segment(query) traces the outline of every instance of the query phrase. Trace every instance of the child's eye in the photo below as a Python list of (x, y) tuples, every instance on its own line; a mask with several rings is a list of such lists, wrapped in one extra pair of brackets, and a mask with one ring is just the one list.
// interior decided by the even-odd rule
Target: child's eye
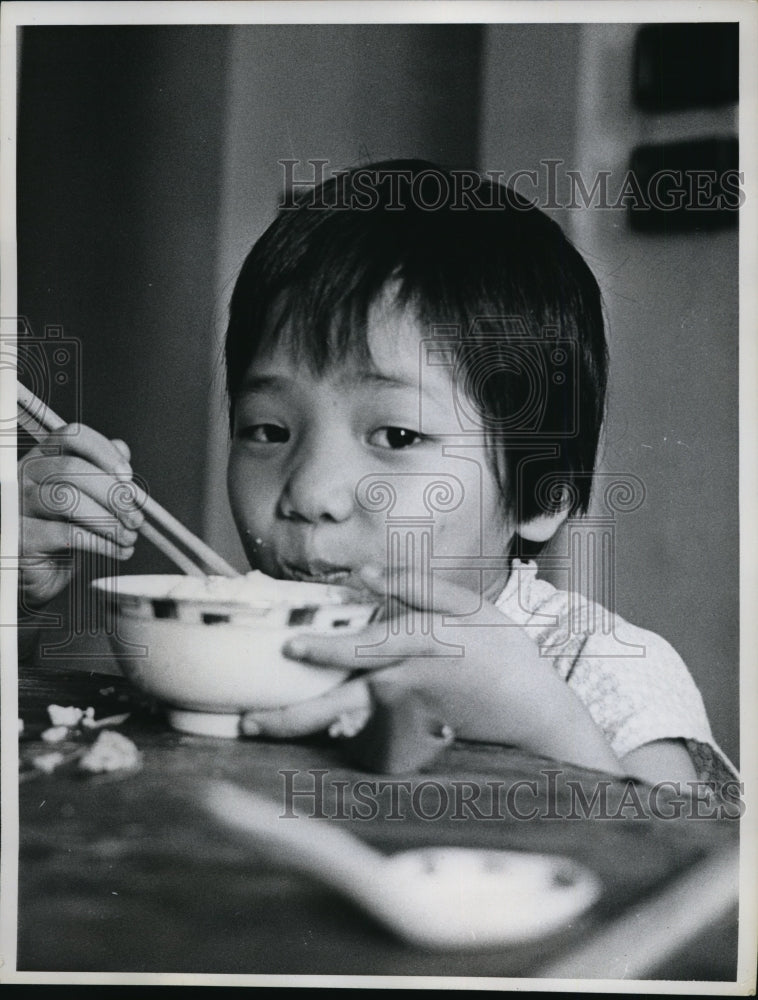
[(238, 433), (238, 437), (251, 442), (268, 444), (279, 443), (283, 443), (289, 441), (290, 433), (288, 429), (276, 424), (265, 423), (250, 426), (242, 428)]
[(376, 430), (369, 437), (369, 443), (377, 446), (394, 450), (398, 450), (407, 448), (417, 444), (424, 439), (422, 435), (409, 429), (401, 427), (384, 427)]

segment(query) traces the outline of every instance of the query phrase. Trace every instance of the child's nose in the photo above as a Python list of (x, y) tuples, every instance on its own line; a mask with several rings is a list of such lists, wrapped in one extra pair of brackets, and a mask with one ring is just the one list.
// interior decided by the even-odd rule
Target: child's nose
[(314, 523), (321, 521), (337, 522), (347, 520), (353, 512), (355, 500), (355, 485), (360, 476), (351, 475), (349, 459), (340, 448), (323, 446), (309, 450), (307, 454), (296, 456), (280, 500), (280, 513), (286, 518)]

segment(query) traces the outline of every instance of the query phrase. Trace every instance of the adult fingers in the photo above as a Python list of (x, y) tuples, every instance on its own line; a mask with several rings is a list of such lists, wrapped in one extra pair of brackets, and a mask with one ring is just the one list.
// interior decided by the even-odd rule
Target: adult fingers
[(370, 697), (367, 684), (359, 678), (342, 684), (323, 695), (282, 708), (247, 713), (242, 717), (240, 727), (243, 734), (250, 736), (264, 736), (276, 738), (293, 738), (321, 731), (336, 721), (344, 714), (370, 710)]
[[(22, 543), (20, 554), (27, 569), (33, 569), (33, 563), (28, 561), (36, 556), (44, 556), (70, 552), (74, 549), (121, 561), (128, 559), (133, 553), (137, 534), (124, 532), (119, 539), (93, 532), (80, 525), (73, 533), (69, 524), (58, 521), (29, 518), (20, 518), (20, 532)], [(27, 538), (34, 538), (34, 553), (24, 547), (23, 542)]]
[(77, 455), (110, 474), (131, 476), (130, 459), (124, 453), (120, 446), (124, 442), (111, 441), (103, 435), (84, 424), (74, 423), (65, 425), (51, 433), (37, 446), (40, 450), (53, 445), (59, 447), (62, 453)]
[(127, 463), (131, 463), (131, 452), (129, 446), (122, 439), (111, 439), (111, 443), (120, 453)]
[(24, 458), (18, 474), (22, 485), (22, 513), (42, 518), (84, 521), (88, 519), (118, 518), (125, 527), (136, 530), (143, 524), (144, 516), (137, 506), (138, 498), (133, 484), (115, 477), (77, 455), (68, 454), (44, 458)]

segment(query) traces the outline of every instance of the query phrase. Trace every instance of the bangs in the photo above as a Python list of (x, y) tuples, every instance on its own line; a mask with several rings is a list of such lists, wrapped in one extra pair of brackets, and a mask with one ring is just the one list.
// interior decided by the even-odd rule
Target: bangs
[(307, 192), (285, 205), (245, 259), (231, 299), (226, 344), (226, 365), (230, 410), (251, 364), (274, 350), (284, 350), (290, 359), (320, 376), (333, 367), (366, 368), (372, 363), (369, 335), (372, 310), (383, 303), (399, 312), (411, 312), (421, 338), (454, 342), (460, 388), (476, 407), (475, 426), (487, 437), (509, 505), (525, 519), (543, 513), (537, 502), (538, 478), (554, 471), (573, 489), (572, 511), (586, 511), (604, 407), (607, 359), (600, 292), (591, 270), (552, 219), (498, 183), (482, 178), (476, 205), (446, 198), (432, 208), (408, 196), (408, 189), (383, 186), (383, 180), (406, 172), (417, 178), (430, 171), (426, 162), (378, 164), (368, 174), (376, 178), (375, 201), (364, 203), (366, 169), (356, 169)]
[(369, 361), (368, 326), (371, 307), (386, 295), (389, 287), (397, 287), (397, 304), (401, 309), (408, 301), (399, 279), (400, 268), (376, 219), (300, 207), (296, 212), (282, 213), (254, 247), (242, 269), (232, 298), (226, 346), (227, 362), (227, 384), (231, 402), (250, 365), (265, 354), (280, 348), (296, 363), (304, 363), (319, 376), (332, 367), (353, 363), (364, 364)]
[(303, 364), (316, 376), (321, 376), (337, 367), (350, 366), (362, 367), (370, 363), (371, 355), (368, 342), (368, 318), (373, 298), (356, 297), (327, 306), (321, 296), (315, 297), (311, 289), (295, 287), (285, 290), (281, 302), (277, 302), (266, 320), (251, 339), (246, 365), (253, 365), (261, 359), (281, 350), (293, 364)]
[[(338, 185), (343, 204), (330, 204), (338, 189), (336, 180), (328, 181), (320, 191), (304, 193), (289, 210), (284, 208), (253, 248), (243, 266), (232, 297), (226, 346), (227, 386), (232, 400), (250, 364), (266, 351), (283, 346), (296, 361), (306, 363), (319, 375), (329, 367), (351, 361), (366, 362), (370, 356), (367, 339), (369, 310), (392, 289), (398, 309), (412, 307), (426, 334), (433, 326), (454, 324), (464, 331), (474, 314), (502, 314), (502, 296), (491, 297), (494, 289), (503, 289), (504, 267), (503, 252), (520, 242), (503, 240), (503, 211), (479, 212), (450, 203), (430, 211), (410, 201), (398, 212), (388, 198), (366, 209), (351, 202), (351, 195), (359, 196), (358, 175)], [(516, 227), (520, 228), (519, 210), (508, 213)]]

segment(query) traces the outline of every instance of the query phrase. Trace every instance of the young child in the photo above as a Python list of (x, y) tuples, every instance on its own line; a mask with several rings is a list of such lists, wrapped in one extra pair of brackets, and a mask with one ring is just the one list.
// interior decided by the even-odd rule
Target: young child
[[(356, 636), (304, 636), (288, 644), (287, 655), (318, 664), (339, 664), (356, 672), (328, 694), (281, 710), (248, 714), (242, 725), (249, 736), (295, 736), (351, 724), (371, 711), (370, 681), (423, 693), (459, 737), (519, 746), (534, 753), (648, 781), (724, 780), (734, 771), (713, 740), (700, 695), (683, 662), (663, 639), (614, 617), (613, 637), (593, 627), (587, 601), (577, 629), (569, 596), (536, 577), (535, 563), (517, 557), (538, 552), (570, 515), (586, 512), (604, 408), (607, 361), (600, 290), (581, 257), (549, 217), (491, 179), (453, 173), (420, 161), (393, 161), (344, 172), (286, 204), (246, 259), (232, 296), (226, 350), (232, 436), (227, 480), (232, 509), (251, 566), (278, 578), (347, 584), (391, 599), (392, 616)], [(28, 493), (21, 578), (27, 604), (43, 603), (68, 581), (44, 560), (63, 546), (67, 527), (34, 506), (33, 487)], [(129, 476), (129, 449), (84, 427), (40, 472), (86, 473), (92, 466)], [(141, 515), (121, 513), (115, 540), (94, 525), (89, 542), (99, 550), (126, 560), (132, 552)], [(96, 476), (95, 488), (75, 514), (80, 524), (105, 514)], [(644, 655), (619, 655), (619, 641), (644, 649)]]

